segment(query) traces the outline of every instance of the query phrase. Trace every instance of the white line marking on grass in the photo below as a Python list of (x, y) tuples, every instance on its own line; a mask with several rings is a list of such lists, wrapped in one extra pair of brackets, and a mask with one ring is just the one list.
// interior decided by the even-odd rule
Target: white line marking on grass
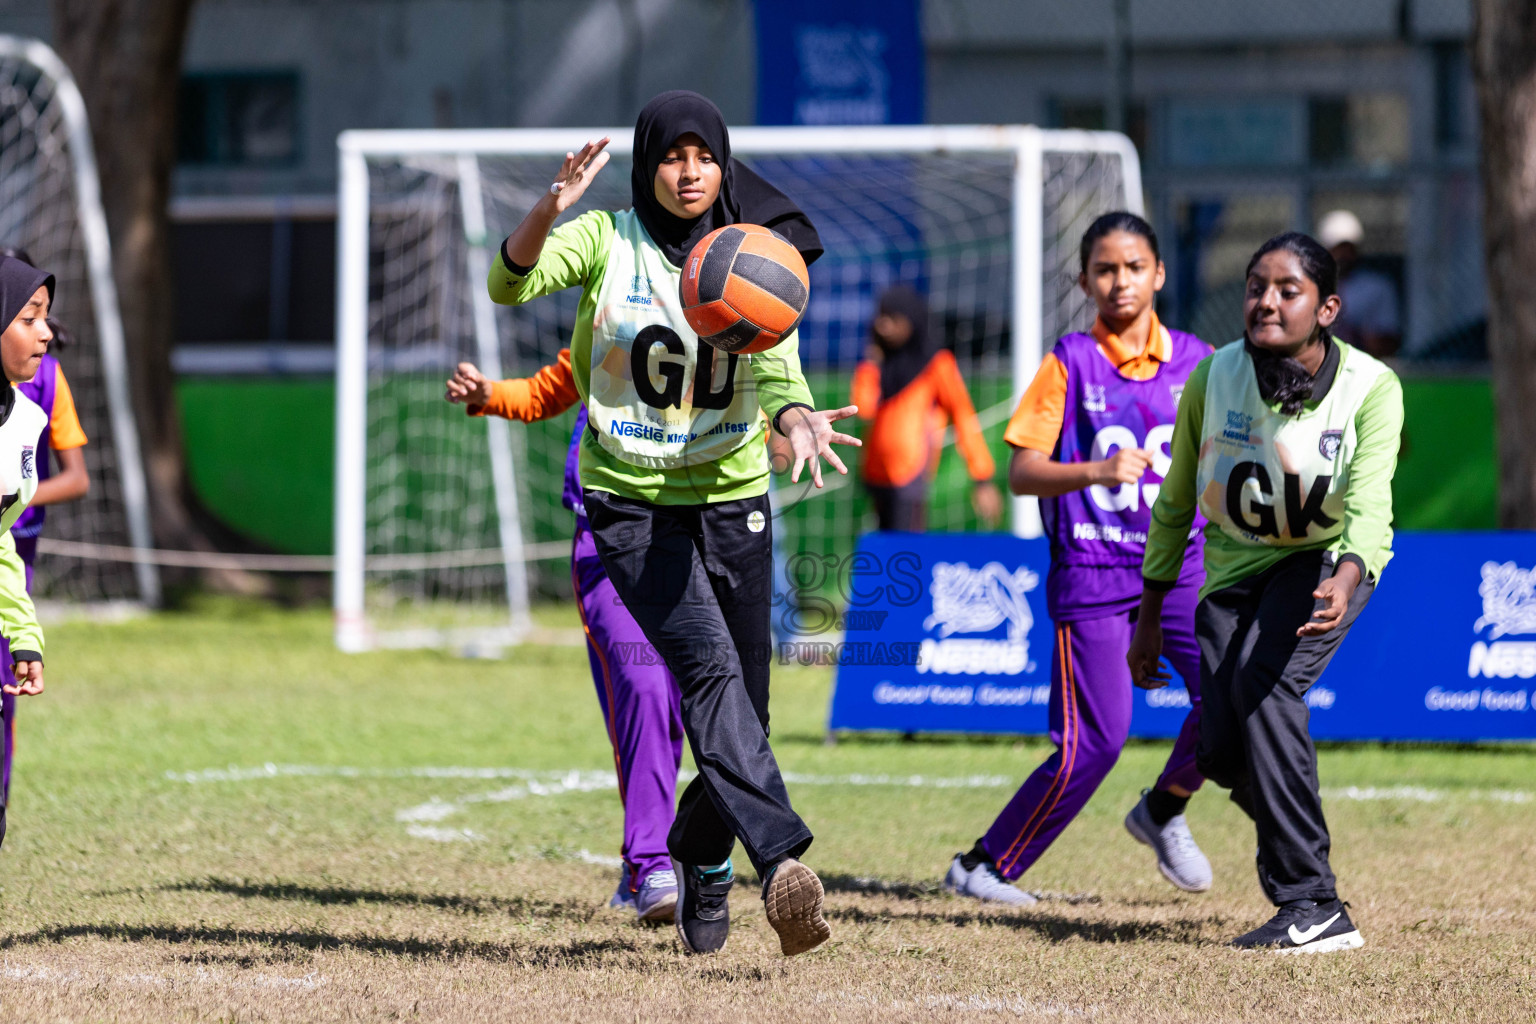
[(446, 828), (426, 825), (412, 824), (407, 827), (406, 831), (408, 836), (440, 842), (468, 842), (477, 841), (485, 837), (468, 829)]
[(623, 857), (593, 853), (583, 848), (575, 852), (574, 859), (590, 864), (607, 867), (623, 867)]
[[(513, 779), (525, 781), (529, 791), (505, 799), (516, 799), (526, 795), (556, 795), (561, 792), (617, 788), (615, 773), (580, 769), (538, 770), (499, 767), (423, 766), (396, 768), (371, 768), (267, 763), (259, 766), (233, 766), (184, 772), (166, 771), (165, 779), (191, 784), (248, 781), (288, 777), (380, 779)], [(826, 775), (786, 772), (783, 779), (790, 784), (820, 786), (886, 786), (906, 788), (965, 789), (1017, 786), (1018, 778), (1004, 775), (971, 775), (958, 777), (853, 773), (842, 775)], [(678, 781), (689, 782), (695, 773), (683, 770)]]

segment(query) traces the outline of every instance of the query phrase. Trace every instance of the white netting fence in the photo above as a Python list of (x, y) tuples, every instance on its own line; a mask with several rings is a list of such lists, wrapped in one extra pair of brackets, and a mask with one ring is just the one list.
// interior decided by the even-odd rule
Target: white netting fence
[[(488, 430), (443, 401), (443, 381), (457, 360), (477, 361), (474, 294), (486, 286), (471, 270), (459, 185), (464, 161), (446, 144), (441, 152), (368, 156), (366, 553), (372, 566), (378, 557), (480, 551), (479, 565), (367, 571), (368, 626), (380, 632), (506, 621), (507, 577), (500, 554), (496, 497), (488, 467)], [(736, 154), (803, 206), (819, 230), (827, 253), (811, 267), (811, 303), (800, 330), (801, 360), (819, 406), (845, 404), (881, 289), (900, 281), (927, 293), (942, 344), (954, 350), (1000, 468), (1007, 462), (1001, 433), (1014, 401), (1016, 351), (1032, 373), (1039, 341), (1020, 347), (1015, 340), (1016, 238), (1022, 226), (1014, 208), (1021, 156), (1016, 148), (885, 151), (793, 151), (793, 142), (779, 142), (767, 153), (735, 139)], [(1093, 217), (1116, 208), (1140, 209), (1137, 169), (1101, 134), (1043, 132), (1033, 201), (1040, 204), (1038, 250), (1040, 333), (1047, 347), (1058, 334), (1090, 323), (1089, 305), (1076, 286), (1078, 239)], [(550, 422), (511, 428), (521, 535), (532, 555), (561, 551), (572, 522), (558, 499), (574, 413)], [(843, 556), (872, 521), (853, 456), (851, 476), (822, 492), (777, 480), (777, 544), (791, 555)], [(528, 375), (568, 345), (581, 291), (573, 289), (517, 307), (496, 307), (495, 337), (504, 376)], [(560, 155), (480, 152), (476, 157), (486, 220), (485, 252), (493, 249), (547, 189)], [(977, 529), (964, 462), (947, 445), (931, 490), (928, 524), (935, 532)], [(629, 206), (628, 134), (609, 147), (614, 157), (573, 212)], [(534, 595), (569, 594), (568, 563), (552, 558), (528, 563)], [(573, 130), (565, 144), (578, 147), (587, 134)]]
[[(107, 368), (114, 361), (103, 351), (103, 315), (117, 316), (97, 308), (97, 289), (93, 289), (76, 160), (90, 155), (75, 153), (64, 90), (74, 88), (57, 74), (63, 69), (49, 50), (34, 43), (0, 35), (0, 245), (25, 250), (39, 266), (55, 274), (58, 283), (52, 316), (67, 327), (72, 343), (57, 355), (65, 370), (88, 442), (84, 452), (92, 486), (85, 499), (48, 507), (43, 537), (65, 541), (145, 547), (148, 536), (133, 536), (123, 474), (140, 470), (127, 465), (119, 432), (124, 409), (115, 423), (108, 392), (115, 386), (126, 395), (126, 381), (109, 382)], [(67, 601), (156, 600), (153, 569), (123, 561), (44, 555), (38, 561), (34, 594)], [(84, 116), (74, 91), (75, 117)], [(142, 495), (142, 473), (136, 490)]]

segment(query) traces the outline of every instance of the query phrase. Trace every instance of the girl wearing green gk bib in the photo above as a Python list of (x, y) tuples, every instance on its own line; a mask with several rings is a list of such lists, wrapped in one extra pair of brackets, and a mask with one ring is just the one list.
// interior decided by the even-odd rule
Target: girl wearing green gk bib
[(1357, 948), (1364, 942), (1336, 892), (1305, 694), (1318, 679), (1363, 609), (1391, 555), (1392, 482), (1403, 421), (1401, 385), (1385, 364), (1329, 335), (1340, 308), (1334, 259), (1315, 239), (1293, 233), (1274, 237), (1258, 250), (1247, 268), (1244, 341), (1221, 348), (1192, 372), (1179, 403), (1169, 471), (1154, 507), (1144, 560), (1142, 604), (1128, 656), (1133, 681), (1146, 689), (1166, 685), (1160, 665), (1162, 595), (1176, 583), (1195, 510), (1205, 514), (1205, 580), (1196, 611), (1196, 636), (1201, 648), (1203, 709), (1196, 759), (1201, 773), (1224, 788), (1256, 824), (1260, 885), (1279, 910), (1268, 923), (1232, 941), (1236, 948), (1318, 953)]
[(857, 410), (816, 411), (799, 364), (797, 336), (791, 335), (769, 352), (737, 356), (703, 345), (683, 317), (679, 292), (682, 265), (696, 242), (714, 229), (734, 223), (759, 223), (785, 236), (811, 262), (823, 251), (815, 228), (794, 203), (730, 155), (729, 136), (718, 108), (694, 92), (664, 92), (645, 106), (635, 127), (631, 211), (592, 211), (554, 228), (608, 160), (605, 138), (567, 156), (552, 186), (506, 241), (487, 281), (494, 300), (515, 305), (575, 285), (583, 288), (570, 346), (573, 377), (590, 417), (578, 464), (584, 504), (599, 557), (615, 590), (680, 685), (683, 723), (700, 774), (683, 793), (668, 841), (680, 888), (674, 923), (690, 953), (715, 952), (727, 939), (732, 846), (739, 837), (762, 881), (766, 913), (787, 956), (814, 948), (829, 938), (818, 877), (799, 860), (813, 835), (792, 808), (767, 737), (772, 564), (767, 451), (760, 408), (793, 448), (792, 480), (807, 466), (820, 487), (822, 458), (846, 474), (831, 444), (859, 444), (832, 426)]

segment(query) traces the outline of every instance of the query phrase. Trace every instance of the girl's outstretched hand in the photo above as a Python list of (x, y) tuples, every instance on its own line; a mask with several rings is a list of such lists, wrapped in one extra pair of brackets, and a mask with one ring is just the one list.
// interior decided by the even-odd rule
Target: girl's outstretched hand
[(820, 459), (825, 458), (840, 474), (847, 475), (847, 468), (830, 446), (834, 444), (862, 446), (860, 439), (836, 431), (832, 426), (833, 422), (857, 415), (858, 407), (851, 405), (835, 410), (811, 410), (804, 407), (795, 407), (780, 415), (780, 428), (790, 443), (792, 453), (791, 482), (799, 482), (802, 465), (809, 463), (811, 477), (816, 487), (823, 487)]
[(563, 213), (578, 201), (598, 172), (608, 163), (610, 156), (605, 150), (611, 139), (606, 136), (596, 142), (589, 141), (579, 150), (573, 153), (567, 153), (551, 189), (557, 212)]
[(490, 402), (492, 395), (491, 381), (482, 374), (473, 363), (460, 362), (455, 373), (446, 383), (446, 399), (451, 403), (473, 405), (485, 405)]
[(1156, 618), (1150, 618), (1144, 614), (1139, 617), (1128, 651), (1127, 660), (1133, 684), (1141, 689), (1156, 689), (1166, 687), (1171, 679), (1169, 672), (1161, 663), (1163, 640), (1161, 624)]

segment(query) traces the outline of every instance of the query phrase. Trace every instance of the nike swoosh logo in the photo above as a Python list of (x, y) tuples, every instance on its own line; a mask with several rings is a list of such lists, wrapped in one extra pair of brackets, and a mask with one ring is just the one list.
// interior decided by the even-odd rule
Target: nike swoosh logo
[(1289, 927), (1288, 933), (1291, 940), (1297, 945), (1303, 945), (1313, 940), (1323, 932), (1342, 915), (1342, 911), (1334, 915), (1327, 920), (1303, 931), (1298, 929), (1294, 924)]

